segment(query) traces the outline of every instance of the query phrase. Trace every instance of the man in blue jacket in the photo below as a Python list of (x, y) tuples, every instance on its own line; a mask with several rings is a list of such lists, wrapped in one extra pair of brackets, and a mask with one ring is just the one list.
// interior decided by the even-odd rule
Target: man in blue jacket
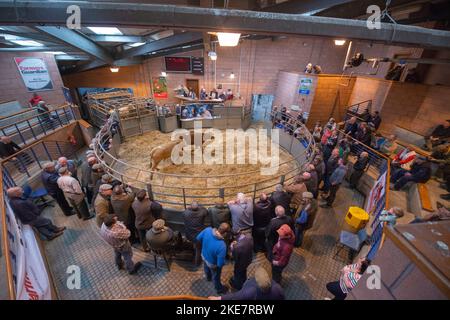
[(204, 269), (207, 280), (209, 281), (213, 280), (215, 288), (218, 294), (222, 294), (227, 292), (228, 288), (221, 283), (221, 274), (222, 268), (225, 263), (225, 259), (227, 250), (226, 245), (224, 240), (226, 236), (230, 231), (230, 225), (227, 223), (222, 223), (218, 229), (209, 227), (198, 234), (197, 239), (202, 245), (202, 249), (201, 253), (204, 264)]
[(65, 197), (63, 191), (59, 187), (57, 183), (58, 178), (60, 177), (56, 170), (55, 164), (52, 162), (48, 162), (43, 165), (43, 171), (41, 175), (41, 179), (44, 186), (50, 196), (55, 199), (62, 211), (63, 211), (64, 215), (69, 216), (75, 214), (72, 207), (68, 203)]
[(329, 193), (328, 197), (326, 199), (326, 203), (322, 205), (321, 206), (321, 207), (326, 208), (331, 208), (336, 196), (337, 192), (345, 177), (347, 172), (347, 168), (344, 164), (344, 163), (343, 159), (339, 159), (338, 162), (338, 166), (331, 175), (329, 179), (330, 186)]

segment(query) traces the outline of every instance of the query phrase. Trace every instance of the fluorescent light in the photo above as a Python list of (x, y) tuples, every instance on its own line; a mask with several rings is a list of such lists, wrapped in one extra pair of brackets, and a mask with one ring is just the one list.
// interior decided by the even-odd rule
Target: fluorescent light
[(145, 44), (145, 42), (136, 42), (138, 43), (132, 43), (127, 45), (131, 47), (136, 47), (141, 46)]
[(208, 54), (209, 58), (214, 61), (217, 60), (217, 53), (213, 51), (209, 51)]
[(220, 46), (237, 46), (239, 42), (240, 37), (240, 33), (223, 33), (219, 32), (217, 34)]
[(234, 79), (235, 78), (235, 74), (232, 72), (231, 71), (230, 78), (230, 79)]
[(116, 73), (119, 72), (119, 67), (112, 66), (111, 65), (110, 70), (112, 73)]
[(95, 33), (101, 35), (122, 35), (122, 33), (118, 28), (114, 27), (86, 27)]
[(22, 46), (26, 46), (35, 47), (44, 46), (43, 44), (33, 40), (9, 40), (14, 43)]
[(57, 55), (67, 55), (67, 53), (60, 51), (47, 51), (43, 53), (47, 53)]
[(161, 76), (164, 77), (168, 76), (167, 75), (167, 73), (163, 71), (162, 73), (161, 71)]
[(345, 44), (346, 40), (338, 39), (336, 39), (335, 41), (334, 39), (335, 45), (339, 46), (343, 46)]

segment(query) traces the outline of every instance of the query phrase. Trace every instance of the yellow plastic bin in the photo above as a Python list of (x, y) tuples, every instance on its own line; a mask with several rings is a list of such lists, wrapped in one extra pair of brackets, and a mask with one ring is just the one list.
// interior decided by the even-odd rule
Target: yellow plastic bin
[(366, 211), (361, 208), (357, 207), (349, 207), (348, 211), (345, 217), (345, 222), (353, 229), (357, 232), (358, 231), (364, 228), (369, 220), (369, 215)]

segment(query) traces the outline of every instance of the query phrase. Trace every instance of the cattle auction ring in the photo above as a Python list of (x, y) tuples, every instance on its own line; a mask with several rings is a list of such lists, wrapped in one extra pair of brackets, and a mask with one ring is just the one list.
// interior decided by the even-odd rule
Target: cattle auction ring
[[(226, 154), (230, 147), (223, 141), (223, 163), (217, 164), (195, 163), (194, 151), (189, 152), (192, 156), (191, 163), (174, 164), (170, 158), (162, 161), (157, 165), (158, 170), (151, 170), (151, 152), (153, 148), (165, 145), (171, 141), (172, 133), (165, 133), (155, 130), (139, 135), (124, 138), (119, 146), (115, 146), (116, 155), (110, 150), (106, 150), (97, 142), (94, 149), (107, 171), (117, 179), (135, 188), (149, 190), (152, 194), (153, 198), (167, 207), (175, 209), (182, 209), (195, 200), (207, 207), (221, 201), (227, 201), (235, 197), (237, 192), (242, 192), (251, 197), (257, 197), (261, 192), (271, 193), (278, 183), (290, 184), (295, 176), (301, 171), (302, 167), (312, 159), (314, 147), (314, 141), (308, 130), (304, 128), (305, 134), (302, 139), (295, 138), (291, 131), (282, 129), (278, 131), (279, 137), (277, 145), (279, 150), (279, 158), (278, 163), (265, 162), (250, 163), (252, 151), (249, 140), (246, 140), (245, 149), (235, 141), (233, 145), (233, 157), (226, 158)], [(270, 137), (268, 137), (267, 155), (271, 155)], [(252, 126), (250, 130), (258, 131), (263, 126)], [(202, 147), (199, 151), (208, 154), (206, 147)], [(223, 134), (225, 140), (225, 130), (217, 130)], [(101, 141), (100, 133), (95, 141)], [(261, 169), (270, 169), (269, 174)], [(241, 162), (237, 163), (240, 156)]]

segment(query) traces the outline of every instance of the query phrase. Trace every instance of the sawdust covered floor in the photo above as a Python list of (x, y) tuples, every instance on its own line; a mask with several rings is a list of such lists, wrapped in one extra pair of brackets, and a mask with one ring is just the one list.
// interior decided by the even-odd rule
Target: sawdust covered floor
[[(183, 187), (187, 204), (195, 199), (204, 204), (210, 205), (220, 200), (219, 193), (219, 188), (224, 188), (225, 200), (233, 199), (238, 191), (253, 197), (256, 182), (257, 195), (263, 192), (270, 192), (274, 189), (273, 185), (280, 181), (280, 176), (285, 175), (286, 181), (299, 173), (298, 165), (291, 155), (283, 149), (279, 147), (280, 165), (278, 171), (272, 175), (262, 175), (259, 169), (269, 166), (260, 164), (249, 164), (248, 144), (247, 142), (245, 153), (246, 164), (187, 164), (175, 165), (169, 159), (158, 164), (159, 173), (179, 175), (183, 177), (154, 174), (151, 183), (156, 200), (178, 203), (172, 205), (165, 203), (165, 205), (180, 208), (183, 203)], [(154, 148), (170, 141), (171, 134), (165, 134), (158, 131), (153, 131), (142, 135), (129, 138), (120, 145), (119, 158), (128, 164), (124, 170), (129, 178), (124, 180), (134, 186), (141, 188), (145, 187), (144, 182), (150, 182), (150, 174), (144, 171), (149, 171), (151, 167), (150, 151)], [(235, 160), (237, 155), (237, 149), (235, 145)], [(159, 193), (172, 194), (172, 196), (163, 195)], [(270, 146), (267, 152), (270, 156)]]

